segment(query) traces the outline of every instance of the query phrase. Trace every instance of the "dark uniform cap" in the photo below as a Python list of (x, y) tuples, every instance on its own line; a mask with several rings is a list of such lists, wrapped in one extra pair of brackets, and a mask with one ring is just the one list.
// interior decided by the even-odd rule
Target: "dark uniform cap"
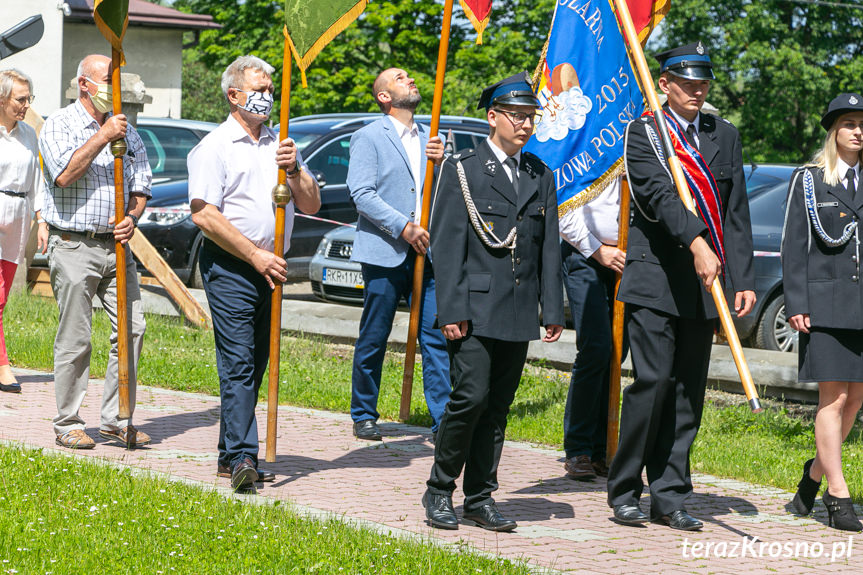
[(484, 89), (480, 97), (477, 109), (488, 109), (497, 104), (507, 105), (541, 107), (540, 103), (532, 89), (528, 72), (521, 72), (500, 81)]
[(654, 55), (660, 65), (660, 73), (667, 72), (679, 77), (692, 80), (713, 80), (715, 77), (712, 71), (712, 64), (706, 49), (700, 41)]
[(842, 93), (830, 102), (827, 112), (823, 115), (820, 123), (825, 130), (829, 130), (837, 118), (843, 114), (853, 112), (863, 112), (863, 98), (860, 94), (852, 93)]

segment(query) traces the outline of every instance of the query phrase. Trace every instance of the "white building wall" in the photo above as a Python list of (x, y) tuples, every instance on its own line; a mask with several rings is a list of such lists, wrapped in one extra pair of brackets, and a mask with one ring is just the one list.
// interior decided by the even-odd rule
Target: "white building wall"
[(41, 14), (45, 26), (45, 30), (41, 41), (34, 46), (0, 61), (0, 69), (17, 68), (33, 79), (35, 99), (33, 109), (40, 114), (46, 115), (62, 106), (64, 87), (61, 83), (61, 71), (62, 67), (61, 48), (63, 40), (63, 14), (56, 0), (0, 0), (0, 32), (4, 31), (30, 16)]
[[(183, 30), (128, 26), (123, 45), (127, 64), (122, 71), (139, 75), (146, 87), (146, 93), (154, 98), (152, 103), (145, 105), (142, 114), (147, 116), (181, 118), (182, 46)], [(110, 56), (110, 46), (94, 24), (68, 23), (63, 38), (62, 76), (64, 88), (74, 78), (78, 64), (83, 57), (91, 53), (102, 53)]]

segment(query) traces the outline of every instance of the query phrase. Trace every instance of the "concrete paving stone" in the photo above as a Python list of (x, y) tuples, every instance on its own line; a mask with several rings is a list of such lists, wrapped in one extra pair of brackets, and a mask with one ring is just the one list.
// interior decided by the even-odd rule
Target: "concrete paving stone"
[[(451, 532), (433, 530), (426, 523), (420, 501), (434, 454), (427, 429), (382, 421), (387, 436), (381, 444), (353, 439), (349, 415), (279, 406), (277, 461), (260, 465), (277, 473), (276, 481), (259, 489), (261, 500), (282, 499), (309, 513), (330, 516), (402, 536), (420, 537), (438, 545), (466, 545), (483, 552), (558, 572), (589, 573), (759, 573), (769, 568), (778, 573), (801, 574), (816, 569), (828, 573), (863, 572), (863, 538), (854, 540), (852, 556), (842, 564), (820, 558), (682, 557), (683, 544), (741, 541), (745, 535), (764, 541), (796, 541), (829, 546), (848, 537), (826, 527), (826, 514), (819, 502), (813, 517), (801, 518), (788, 514), (785, 507), (792, 495), (777, 489), (703, 475), (693, 475), (696, 491), (690, 501), (689, 510), (707, 523), (703, 533), (679, 533), (659, 524), (637, 529), (610, 522), (611, 510), (606, 506), (605, 480), (581, 483), (564, 477), (561, 451), (507, 441), (500, 466), (500, 490), (495, 494), (501, 510), (521, 524), (513, 534), (498, 534), (466, 526)], [(134, 423), (155, 438), (149, 448), (131, 451), (99, 439), (94, 451), (73, 454), (56, 447), (50, 422), (56, 407), (51, 374), (18, 370), (24, 385), (23, 395), (0, 394), (0, 439), (24, 443), (67, 455), (90, 457), (107, 463), (171, 474), (207, 488), (227, 489), (230, 481), (215, 478), (215, 449), (218, 430), (219, 398), (142, 386)], [(81, 414), (88, 423), (87, 432), (97, 439), (101, 382), (92, 380)], [(263, 451), (266, 418), (264, 407), (259, 405), (258, 422)], [(460, 515), (462, 494), (458, 489), (453, 497)], [(642, 509), (649, 511), (649, 497), (642, 498)]]

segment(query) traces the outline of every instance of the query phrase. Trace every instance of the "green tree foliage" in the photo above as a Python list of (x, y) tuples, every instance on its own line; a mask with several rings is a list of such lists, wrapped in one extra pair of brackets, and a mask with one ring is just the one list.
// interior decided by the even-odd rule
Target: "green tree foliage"
[[(414, 76), (424, 100), (418, 112), (429, 113), (431, 109), (443, 8), (441, 0), (372, 0), (363, 15), (324, 49), (307, 71), (308, 88), (301, 88), (299, 71), (293, 66), (290, 116), (318, 113), (377, 111), (371, 94), (372, 83), (379, 70), (393, 66), (404, 68)], [(277, 67), (274, 79), (278, 92), (281, 85), (283, 45), (283, 3), (270, 0), (175, 0), (173, 7), (184, 11), (212, 15), (222, 30), (202, 32), (199, 45), (185, 51), (183, 78), (183, 109), (185, 117), (213, 121), (222, 121), (228, 110), (218, 88), (221, 73), (236, 56), (249, 53), (259, 56)], [(456, 2), (449, 49), (442, 113), (476, 115), (476, 102), (482, 87), (520, 70), (533, 71), (548, 33), (555, 0), (496, 0), (482, 45), (475, 45), (475, 33)]]
[(717, 77), (708, 99), (736, 124), (741, 132), (745, 150), (754, 161), (805, 162), (823, 142), (824, 132), (818, 122), (831, 99), (842, 92), (862, 90), (859, 79), (863, 64), (860, 52), (863, 36), (860, 10), (787, 0), (674, 0), (660, 30), (649, 46), (659, 50), (701, 39), (709, 49)]

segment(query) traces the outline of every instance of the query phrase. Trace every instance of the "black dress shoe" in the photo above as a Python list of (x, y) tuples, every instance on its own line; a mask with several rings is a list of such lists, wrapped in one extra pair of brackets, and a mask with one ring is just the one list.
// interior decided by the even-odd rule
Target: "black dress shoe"
[[(258, 477), (258, 482), (273, 482), (275, 478), (275, 473), (269, 470), (257, 469)], [(229, 466), (220, 464), (218, 464), (217, 471), (217, 477), (230, 478), (232, 474)]]
[(673, 529), (687, 531), (694, 531), (701, 530), (703, 526), (702, 522), (688, 514), (685, 510), (676, 510), (669, 514), (661, 517), (657, 520), (655, 522), (664, 524), (669, 526)]
[(613, 509), (614, 520), (619, 523), (626, 525), (640, 525), (648, 522), (649, 520), (648, 516), (636, 505), (616, 505)]
[(19, 383), (15, 382), (10, 384), (0, 384), (0, 391), (4, 392), (13, 393), (21, 393), (22, 389)]
[(253, 486), (254, 482), (258, 480), (258, 474), (252, 459), (247, 457), (234, 466), (231, 476), (231, 485), (233, 489), (238, 490), (245, 489)]
[(793, 508), (799, 515), (806, 516), (811, 512), (815, 502), (816, 497), (821, 485), (820, 481), (817, 482), (810, 477), (810, 469), (815, 459), (811, 459), (806, 461), (803, 467), (803, 474), (794, 497), (791, 503)]
[(458, 529), (458, 521), (453, 507), (451, 495), (446, 495), (434, 494), (427, 490), (422, 497), (422, 504), (426, 511), (426, 516), (432, 526), (443, 529), (454, 530)]
[(517, 523), (513, 520), (503, 517), (494, 503), (483, 506), (473, 511), (465, 511), (463, 515), (462, 523), (466, 525), (477, 526), (487, 530), (499, 532), (508, 532), (513, 530), (517, 527)]
[(353, 424), (353, 433), (358, 439), (374, 441), (381, 441), (382, 437), (379, 429), (375, 421), (376, 420), (367, 419)]

